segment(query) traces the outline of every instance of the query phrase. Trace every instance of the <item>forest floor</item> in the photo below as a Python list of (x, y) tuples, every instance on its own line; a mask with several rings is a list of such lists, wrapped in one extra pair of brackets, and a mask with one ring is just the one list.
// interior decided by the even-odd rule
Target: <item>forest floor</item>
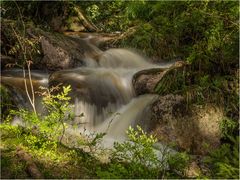
[(6, 137), (3, 132), (1, 140), (1, 178), (6, 179), (14, 179), (19, 178), (23, 179), (30, 178), (56, 178), (63, 179), (68, 178), (72, 179), (79, 178), (83, 179), (90, 178), (97, 178), (95, 173), (96, 167), (102, 165), (99, 161), (88, 154), (80, 150), (69, 149), (69, 148), (62, 145), (58, 145), (56, 146), (47, 141), (45, 142), (39, 143), (39, 139), (37, 140), (38, 137), (28, 134), (23, 134), (15, 137), (11, 136)]

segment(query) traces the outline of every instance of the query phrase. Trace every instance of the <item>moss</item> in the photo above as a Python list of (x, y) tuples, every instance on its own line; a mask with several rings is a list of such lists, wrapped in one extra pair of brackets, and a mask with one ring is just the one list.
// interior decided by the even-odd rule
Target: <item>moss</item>
[(19, 179), (23, 179), (30, 178), (26, 172), (26, 163), (19, 161), (21, 160), (16, 157), (16, 151), (15, 151), (11, 149), (1, 149), (1, 178), (5, 179), (14, 179), (18, 178)]

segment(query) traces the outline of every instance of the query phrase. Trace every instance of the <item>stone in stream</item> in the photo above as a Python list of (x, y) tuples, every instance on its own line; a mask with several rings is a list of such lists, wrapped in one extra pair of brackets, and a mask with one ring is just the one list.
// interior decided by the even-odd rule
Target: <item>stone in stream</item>
[(148, 93), (152, 94), (157, 92), (158, 90), (158, 94), (161, 93), (161, 94), (168, 93), (167, 88), (171, 86), (172, 83), (177, 83), (174, 81), (174, 77), (178, 72), (182, 72), (183, 68), (186, 64), (186, 63), (182, 61), (179, 61), (175, 63), (169, 68), (153, 68), (140, 71), (134, 74), (132, 82), (136, 95), (148, 94)]

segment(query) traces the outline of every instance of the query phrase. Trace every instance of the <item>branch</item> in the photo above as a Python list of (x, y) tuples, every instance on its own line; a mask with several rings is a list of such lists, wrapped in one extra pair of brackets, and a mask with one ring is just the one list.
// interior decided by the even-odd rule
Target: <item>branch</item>
[(26, 79), (26, 75), (25, 70), (23, 65), (23, 70), (24, 84), (26, 93), (31, 105), (32, 105), (34, 113), (36, 114), (36, 112), (35, 105), (34, 105), (32, 100), (30, 96), (28, 91)]
[(36, 113), (35, 102), (35, 95), (32, 81), (31, 76), (30, 65), (30, 61), (28, 61), (27, 64), (28, 69), (28, 73), (30, 84), (32, 96), (32, 100), (31, 98), (32, 102), (32, 106), (35, 114), (38, 114)]

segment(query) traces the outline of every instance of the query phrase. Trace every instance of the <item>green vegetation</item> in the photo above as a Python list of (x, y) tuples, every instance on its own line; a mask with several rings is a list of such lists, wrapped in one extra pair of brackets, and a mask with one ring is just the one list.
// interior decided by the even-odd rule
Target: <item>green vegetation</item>
[[(182, 172), (187, 165), (186, 157), (181, 155), (181, 153), (174, 154), (170, 154), (168, 150), (164, 149), (161, 152), (163, 157), (159, 158), (153, 148), (153, 145), (158, 141), (152, 135), (148, 136), (138, 125), (137, 131), (130, 127), (127, 133), (129, 140), (122, 143), (115, 143), (114, 148), (111, 152), (110, 158), (110, 162), (106, 164), (102, 163), (90, 154), (86, 153), (77, 147), (69, 148), (61, 142), (63, 136), (65, 132), (65, 124), (63, 123), (64, 117), (69, 117), (69, 99), (68, 94), (71, 89), (68, 85), (68, 87), (63, 87), (62, 92), (55, 94), (52, 93), (58, 88), (47, 89), (42, 93), (43, 97), (43, 103), (48, 111), (48, 115), (43, 116), (24, 110), (17, 110), (10, 112), (21, 118), (24, 126), (12, 126), (9, 121), (5, 121), (0, 127), (2, 133), (1, 138), (1, 147), (2, 151), (1, 158), (2, 169), (4, 178), (28, 178), (29, 175), (24, 173), (30, 163), (21, 159), (16, 150), (20, 148), (24, 150), (26, 154), (30, 154), (40, 171), (45, 178), (83, 178), (87, 177), (114, 178), (137, 178), (151, 178), (168, 177), (176, 176), (173, 170), (177, 169)], [(86, 145), (93, 150), (105, 134), (97, 134), (91, 139), (87, 139), (83, 141), (79, 139), (79, 145)], [(48, 170), (54, 165), (55, 167), (52, 171)], [(54, 175), (63, 167), (59, 174)], [(95, 165), (91, 164), (93, 160), (98, 162), (94, 162)], [(168, 168), (167, 164), (168, 162), (171, 168)], [(19, 158), (14, 159), (14, 155)], [(79, 174), (74, 172), (79, 170)], [(176, 167), (176, 159), (178, 159)], [(10, 172), (7, 171), (11, 168)]]
[(28, 161), (23, 161), (17, 154), (17, 148), (21, 148), (25, 150), (26, 154), (30, 154), (34, 162), (37, 166), (39, 170), (44, 178), (88, 178), (88, 172), (86, 168), (87, 166), (84, 161), (91, 161), (91, 157), (84, 154), (84, 152), (81, 152), (81, 157), (78, 150), (70, 149), (62, 145), (57, 146), (56, 141), (52, 141), (47, 139), (39, 134), (35, 134), (31, 131), (23, 128), (6, 124), (2, 124), (0, 127), (2, 132), (1, 143), (1, 171), (2, 169), (1, 178), (35, 178), (26, 173)]
[[(157, 61), (164, 59), (168, 60), (181, 59), (190, 64), (184, 69), (182, 74), (173, 73), (166, 77), (167, 79), (156, 87), (156, 91), (160, 94), (164, 94), (172, 92), (183, 94), (189, 99), (193, 99), (193, 103), (209, 102), (219, 104), (223, 104), (227, 116), (231, 118), (236, 122), (238, 121), (239, 98), (238, 94), (239, 62), (239, 6), (238, 1), (181, 1), (177, 2), (171, 1), (141, 1), (130, 1), (126, 2), (116, 1), (107, 4), (109, 11), (105, 11), (104, 2), (90, 2), (87, 8), (87, 14), (92, 21), (101, 27), (104, 31), (108, 31), (112, 32), (117, 31), (123, 32), (124, 36), (117, 41), (114, 41), (115, 45), (122, 47), (127, 47), (141, 49), (143, 52)], [(174, 83), (170, 84), (170, 79), (174, 79)]]
[[(36, 27), (48, 31), (60, 33), (66, 31), (96, 31), (110, 33), (120, 33), (118, 37), (108, 42), (107, 47), (122, 47), (138, 49), (158, 63), (162, 60), (170, 61), (183, 60), (185, 65), (180, 71), (172, 70), (162, 79), (155, 88), (155, 92), (161, 95), (171, 93), (183, 95), (187, 101), (188, 105), (211, 103), (224, 108), (224, 118), (221, 122), (221, 146), (207, 156), (202, 164), (208, 169), (200, 172), (195, 178), (232, 178), (239, 179), (239, 26), (239, 1), (123, 1), (118, 0), (114, 1), (61, 1), (55, 2), (33, 1), (25, 2), (5, 1), (1, 2), (1, 53), (18, 61), (13, 64), (23, 67), (27, 66), (29, 74), (31, 61), (35, 67), (42, 55), (38, 38), (31, 33), (31, 27)], [(178, 153), (170, 153), (166, 148), (162, 150), (162, 159), (157, 156), (153, 148), (157, 140), (153, 136), (146, 134), (139, 126), (137, 129), (129, 128), (127, 132), (128, 140), (122, 143), (115, 142), (113, 149), (110, 153), (109, 162), (102, 162), (94, 155), (94, 151), (99, 150), (99, 145), (105, 133), (89, 135), (77, 140), (77, 146), (70, 147), (64, 143), (66, 124), (72, 120), (74, 116), (71, 112), (69, 92), (72, 91), (70, 87), (57, 87), (50, 89), (42, 89), (43, 103), (47, 114), (37, 114), (34, 105), (34, 99), (29, 98), (33, 108), (33, 112), (22, 109), (18, 110), (15, 106), (6, 87), (0, 85), (1, 99), (1, 178), (34, 178), (29, 172), (29, 162), (21, 158), (17, 149), (22, 149), (25, 153), (30, 155), (33, 161), (44, 178), (190, 178), (185, 172), (193, 158), (184, 152)], [(10, 125), (14, 115), (22, 119), (23, 126), (16, 126)], [(85, 153), (79, 146), (89, 147), (90, 151)], [(101, 149), (102, 153), (108, 154), (109, 150)], [(11, 62), (4, 65), (12, 66)]]
[(223, 143), (220, 148), (210, 153), (210, 154), (205, 160), (209, 165), (210, 163), (211, 169), (212, 177), (221, 178), (231, 178), (238, 179), (239, 177), (239, 136), (235, 136), (234, 134), (234, 130), (238, 124), (234, 122), (234, 121), (227, 118), (225, 118), (222, 122), (221, 126), (222, 130), (222, 134), (223, 138), (230, 140), (231, 143)]
[(114, 151), (112, 152), (111, 161), (112, 162), (108, 168), (104, 171), (97, 172), (103, 178), (116, 178), (121, 179), (125, 177), (132, 178), (157, 178), (160, 174), (160, 170), (164, 169), (163, 164), (166, 162), (158, 160), (159, 159), (153, 150), (153, 145), (158, 140), (151, 136), (147, 136), (139, 126), (136, 132), (131, 126), (127, 132), (129, 139), (130, 140), (122, 143), (114, 143)]
[[(130, 140), (122, 143), (116, 143), (112, 152), (111, 161), (107, 163), (103, 163), (94, 157), (78, 148), (69, 148), (62, 144), (57, 145), (56, 141), (49, 140), (45, 137), (30, 130), (19, 126), (13, 126), (5, 122), (6, 123), (0, 125), (1, 133), (2, 131), (1, 146), (1, 155), (2, 177), (5, 178), (35, 178), (30, 176), (26, 172), (29, 162), (22, 160), (18, 155), (16, 149), (21, 148), (28, 154), (30, 154), (34, 162), (44, 178), (127, 178), (134, 178), (139, 177), (143, 178), (176, 177), (185, 177), (182, 175), (176, 174), (174, 170), (177, 169), (182, 172), (187, 165), (188, 157), (182, 153), (171, 154), (167, 151), (163, 152), (162, 151), (164, 158), (160, 159), (157, 157), (152, 147), (153, 143), (157, 141), (152, 136), (148, 136), (139, 126), (136, 131), (131, 128), (128, 131), (128, 136)], [(171, 165), (169, 169), (166, 165), (167, 161)]]
[(115, 142), (114, 149), (111, 156), (111, 162), (108, 166), (101, 169), (97, 171), (98, 176), (102, 178), (115, 178), (119, 179), (128, 178), (142, 178), (146, 179), (167, 178), (174, 178), (172, 177), (181, 178), (185, 178), (184, 171), (187, 166), (189, 162), (189, 157), (184, 153), (172, 153), (168, 147), (163, 147), (158, 150), (161, 155), (157, 155), (157, 151), (152, 149), (154, 145), (158, 140), (151, 135), (147, 135), (141, 128), (142, 127), (137, 126), (137, 130), (132, 129), (134, 128), (129, 127), (127, 133), (129, 140), (122, 143)]
[[(43, 101), (49, 112), (48, 116), (41, 116), (41, 118), (33, 112), (22, 110), (11, 112), (21, 118), (26, 126), (16, 126), (10, 125), (10, 122), (6, 121), (0, 125), (1, 133), (1, 148), (2, 152), (1, 156), (2, 174), (2, 178), (27, 178), (32, 177), (27, 172), (30, 163), (22, 159), (18, 154), (18, 148), (23, 149), (25, 153), (30, 155), (36, 165), (44, 178), (183, 178), (187, 177), (185, 171), (191, 159), (186, 153), (172, 153), (166, 148), (161, 149), (161, 158), (156, 155), (153, 146), (157, 140), (152, 135), (148, 135), (138, 126), (136, 130), (130, 127), (127, 132), (129, 140), (122, 143), (116, 142), (110, 156), (110, 162), (104, 163), (94, 157), (93, 151), (90, 151), (90, 154), (77, 147), (70, 148), (61, 143), (65, 126), (61, 120), (65, 117), (69, 117), (69, 99), (68, 94), (71, 87), (63, 87), (62, 92), (55, 94), (51, 94), (57, 89), (49, 90), (43, 92), (44, 101)], [(232, 148), (230, 144), (224, 144), (217, 150), (211, 153), (206, 162), (213, 166), (212, 177), (222, 177), (229, 178), (238, 176), (238, 141), (229, 136), (234, 145)], [(101, 140), (105, 134), (97, 134), (91, 139), (87, 139), (83, 141), (79, 139), (79, 145), (87, 146), (93, 150)], [(231, 132), (235, 125), (229, 123), (227, 119), (222, 126), (223, 132), (227, 131)], [(102, 149), (103, 153), (108, 153), (107, 150)]]
[(212, 175), (211, 176), (215, 178), (225, 178), (230, 179), (228, 178), (238, 179), (239, 177), (239, 137), (238, 137), (235, 139), (232, 137), (230, 138), (233, 144), (232, 146), (229, 144), (224, 144), (218, 149), (210, 153), (210, 155), (205, 161), (210, 164), (212, 172), (211, 171)]
[[(55, 87), (50, 89), (43, 88), (44, 92), (42, 92), (43, 98), (43, 104), (47, 111), (47, 115), (46, 116), (39, 114), (34, 113), (36, 112), (31, 112), (27, 110), (22, 109), (18, 110), (12, 110), (10, 114), (15, 115), (22, 119), (23, 122), (25, 127), (29, 130), (33, 131), (42, 136), (44, 136), (48, 139), (54, 141), (61, 141), (64, 135), (66, 127), (65, 128), (65, 123), (71, 119), (71, 116), (69, 104), (70, 97), (68, 95), (69, 91), (71, 91), (71, 90), (70, 86), (64, 87), (63, 85), (63, 92), (56, 95), (52, 94), (55, 93), (53, 92), (59, 89), (59, 87)], [(36, 139), (34, 136), (29, 138), (33, 140), (33, 143)]]
[(0, 85), (1, 102), (1, 121), (7, 118), (7, 117), (11, 110), (12, 109), (17, 108), (14, 105), (14, 104), (11, 99), (8, 91), (7, 88), (3, 87), (5, 86)]

